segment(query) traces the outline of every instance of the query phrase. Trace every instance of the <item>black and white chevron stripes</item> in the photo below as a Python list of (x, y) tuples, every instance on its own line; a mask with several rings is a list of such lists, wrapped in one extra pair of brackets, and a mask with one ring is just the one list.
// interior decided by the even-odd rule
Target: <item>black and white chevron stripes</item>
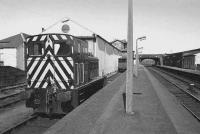
[(47, 37), (49, 36), (49, 38), (53, 41), (60, 41), (64, 40), (64, 41), (68, 40), (69, 41), (73, 41), (74, 39), (74, 37), (69, 35), (61, 34), (51, 34), (50, 35), (43, 35), (29, 36), (31, 37), (27, 38), (27, 42), (32, 41), (33, 42), (46, 41)]
[(58, 57), (54, 55), (53, 48), (53, 41), (56, 40), (69, 40), (73, 41), (73, 39), (71, 36), (63, 35), (37, 35), (39, 36), (34, 36), (27, 39), (28, 43), (36, 41), (41, 41), (45, 42), (45, 50), (43, 55), (41, 56), (29, 56), (27, 59), (27, 73), (31, 82), (32, 83), (28, 86), (31, 88), (46, 88), (48, 84), (47, 82), (48, 78), (54, 82), (55, 82), (59, 89), (69, 89), (69, 85), (68, 81), (69, 79), (73, 79), (74, 75), (73, 68), (74, 65), (72, 57), (68, 57), (60, 56)]

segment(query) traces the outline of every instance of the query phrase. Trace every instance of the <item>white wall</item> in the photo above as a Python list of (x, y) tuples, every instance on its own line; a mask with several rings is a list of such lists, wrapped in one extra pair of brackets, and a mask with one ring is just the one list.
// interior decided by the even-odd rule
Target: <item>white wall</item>
[(100, 38), (97, 35), (96, 44), (95, 42), (96, 46), (96, 55), (94, 56), (98, 57), (99, 61), (99, 74), (100, 76), (105, 75), (109, 73), (111, 73), (115, 71), (117, 71), (118, 67), (118, 58), (120, 57), (120, 53), (114, 52), (115, 51), (119, 51), (113, 47), (104, 40)]
[(122, 56), (122, 55), (121, 51), (118, 50), (112, 46), (106, 41), (100, 37), (99, 36), (95, 36), (96, 40), (95, 42), (92, 40), (87, 40), (88, 44), (88, 52), (92, 54), (97, 58), (99, 59), (99, 76), (101, 76), (105, 75), (109, 73), (111, 73), (118, 70), (118, 58)]
[(24, 63), (24, 45), (20, 45), (17, 49), (16, 56), (17, 57), (17, 61), (16, 66), (18, 69), (25, 70)]
[(195, 65), (198, 64), (200, 64), (200, 53), (196, 54), (195, 55)]
[(104, 41), (99, 38), (97, 38), (96, 41), (95, 46), (96, 44), (95, 49), (95, 55), (99, 60), (99, 75), (101, 76), (105, 74), (105, 67), (104, 69), (105, 63), (105, 55), (106, 57), (105, 50), (105, 46)]
[(9, 66), (16, 67), (17, 60), (16, 55), (16, 51), (17, 53), (16, 48), (10, 48), (8, 49), (1, 49), (0, 53), (4, 53), (1, 55), (1, 59), (4, 63), (4, 66)]

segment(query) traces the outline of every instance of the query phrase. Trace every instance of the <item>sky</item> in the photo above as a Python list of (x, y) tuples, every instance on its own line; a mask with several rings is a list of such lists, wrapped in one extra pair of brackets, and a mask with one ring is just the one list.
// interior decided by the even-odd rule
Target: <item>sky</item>
[[(127, 38), (128, 0), (0, 0), (0, 39), (3, 39), (21, 32), (33, 35), (34, 34), (39, 34), (42, 27), (46, 28), (51, 25), (60, 20), (64, 17), (68, 17), (72, 20), (98, 34), (107, 40), (112, 41), (115, 39), (125, 39)], [(135, 47), (135, 41), (137, 37), (147, 36), (146, 40), (140, 41), (138, 42), (139, 46), (143, 47), (142, 53), (148, 54), (169, 53), (177, 52), (200, 48), (200, 40), (198, 36), (200, 35), (200, 0), (133, 0), (133, 27), (134, 49)], [(84, 33), (72, 27), (70, 27), (70, 32), (79, 33)], [(52, 28), (60, 31), (61, 23), (59, 23)], [(93, 33), (87, 31), (86, 33), (90, 35)]]

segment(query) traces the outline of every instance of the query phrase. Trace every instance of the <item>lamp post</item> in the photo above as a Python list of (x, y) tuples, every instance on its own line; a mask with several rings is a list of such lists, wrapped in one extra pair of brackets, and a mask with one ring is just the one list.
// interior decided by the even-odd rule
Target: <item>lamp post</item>
[(139, 64), (140, 53), (141, 55), (142, 51), (139, 51), (139, 50), (143, 50), (143, 47), (139, 47), (138, 49), (138, 62)]
[(128, 30), (127, 37), (128, 41), (127, 46), (127, 63), (126, 80), (126, 101), (125, 106), (126, 110), (125, 108), (127, 114), (133, 114), (132, 108), (132, 104), (133, 88), (133, 75), (132, 77), (133, 71), (132, 72), (133, 65), (132, 67), (133, 59), (133, 2), (132, 0), (128, 0)]
[(136, 61), (135, 74), (136, 78), (138, 75), (138, 69), (139, 63), (138, 50), (138, 41), (146, 40), (146, 36), (142, 36), (144, 37), (140, 37), (136, 39)]

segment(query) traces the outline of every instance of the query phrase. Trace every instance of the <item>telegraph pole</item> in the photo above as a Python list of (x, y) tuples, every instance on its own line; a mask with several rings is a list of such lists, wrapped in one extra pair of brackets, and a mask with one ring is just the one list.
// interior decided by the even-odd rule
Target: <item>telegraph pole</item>
[(133, 2), (132, 0), (128, 0), (128, 31), (127, 36), (128, 40), (127, 49), (127, 63), (126, 80), (126, 113), (129, 114), (133, 114), (132, 108), (132, 104), (133, 88)]

